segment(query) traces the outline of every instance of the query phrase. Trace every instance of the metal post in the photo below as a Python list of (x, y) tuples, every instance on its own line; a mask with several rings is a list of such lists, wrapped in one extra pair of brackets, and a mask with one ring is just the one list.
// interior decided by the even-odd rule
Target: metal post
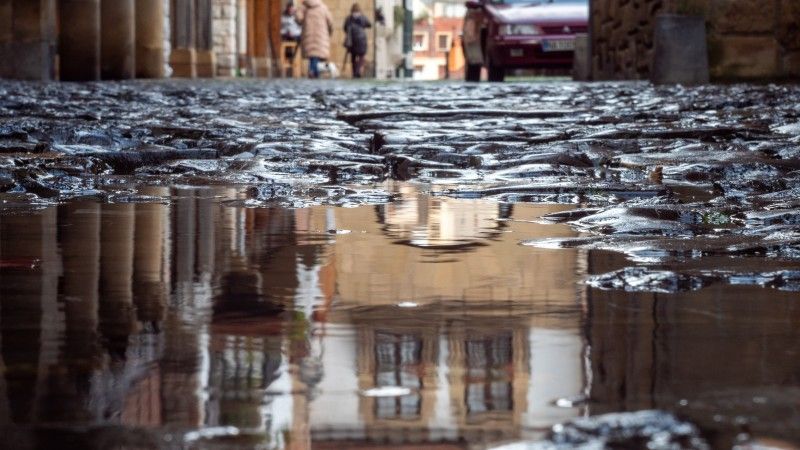
[(413, 4), (412, 0), (404, 0), (404, 17), (403, 40), (404, 66), (403, 74), (405, 78), (413, 78), (413, 50), (412, 46), (413, 40)]

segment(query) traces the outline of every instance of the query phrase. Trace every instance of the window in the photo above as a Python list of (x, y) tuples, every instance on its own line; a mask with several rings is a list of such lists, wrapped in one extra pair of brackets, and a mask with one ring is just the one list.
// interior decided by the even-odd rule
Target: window
[(428, 37), (427, 33), (421, 32), (415, 32), (413, 36), (413, 51), (428, 51)]
[(452, 33), (446, 32), (437, 32), (436, 35), (436, 50), (439, 52), (445, 52), (449, 51), (452, 45)]
[(421, 338), (413, 335), (376, 332), (375, 339), (375, 386), (380, 387), (406, 387), (411, 389), (411, 394), (398, 397), (377, 397), (375, 404), (375, 416), (380, 419), (406, 419), (419, 417), (421, 413), (421, 396), (422, 380), (420, 376), (422, 345)]
[(479, 414), (494, 411), (509, 411), (513, 409), (512, 374), (513, 353), (512, 338), (510, 332), (494, 336), (482, 338), (476, 337), (465, 341), (465, 348), (467, 369), (465, 375), (465, 398), (468, 414)]

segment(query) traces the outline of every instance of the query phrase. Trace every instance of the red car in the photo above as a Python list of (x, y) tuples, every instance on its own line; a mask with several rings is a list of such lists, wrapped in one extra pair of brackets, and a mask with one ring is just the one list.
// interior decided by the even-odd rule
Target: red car
[(468, 0), (463, 36), (467, 81), (480, 81), (481, 67), (487, 67), (489, 81), (504, 81), (507, 69), (566, 69), (572, 67), (574, 50), (575, 34), (588, 32), (588, 0)]

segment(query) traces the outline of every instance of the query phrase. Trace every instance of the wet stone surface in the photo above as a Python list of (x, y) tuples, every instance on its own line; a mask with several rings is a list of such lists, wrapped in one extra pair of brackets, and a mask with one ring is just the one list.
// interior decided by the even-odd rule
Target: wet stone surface
[(580, 449), (652, 449), (675, 450), (707, 450), (711, 448), (693, 424), (683, 421), (668, 413), (660, 411), (645, 410), (632, 413), (619, 413), (607, 414), (589, 418), (580, 418), (555, 426), (546, 440), (525, 444), (517, 443), (497, 448), (493, 450), (555, 450)]
[(449, 450), (607, 448), (642, 449), (787, 448), (800, 442), (800, 338), (800, 88), (793, 86), (718, 86), (693, 89), (653, 87), (642, 83), (578, 84), (559, 82), (493, 85), (242, 81), (32, 84), (5, 82), (0, 84), (0, 428), (0, 448), (320, 449), (439, 448)]
[[(456, 198), (485, 198), (493, 201), (573, 204), (580, 209), (543, 218), (552, 223), (566, 222), (585, 235), (582, 240), (527, 242), (532, 245), (609, 249), (624, 252), (632, 261), (671, 271), (708, 256), (779, 260), (777, 270), (797, 269), (800, 258), (800, 89), (793, 86), (719, 86), (694, 89), (655, 87), (638, 83), (602, 84), (549, 83), (486, 85), (438, 84), (381, 84), (246, 82), (182, 82), (39, 85), (4, 82), (0, 86), (0, 190), (5, 211), (88, 196), (111, 202), (159, 201), (137, 193), (143, 185), (234, 185), (246, 194), (236, 202), (247, 207), (381, 204), (394, 200), (384, 185), (387, 179), (423, 183), (428, 192)], [(721, 274), (699, 262), (695, 268), (711, 270), (710, 278), (738, 277), (736, 266)], [(644, 290), (651, 284), (629, 271), (622, 278)], [(698, 283), (676, 283), (675, 290), (688, 289)], [(782, 288), (796, 291), (797, 283), (781, 283)], [(771, 277), (748, 270), (740, 276)], [(622, 285), (595, 281), (602, 287)]]

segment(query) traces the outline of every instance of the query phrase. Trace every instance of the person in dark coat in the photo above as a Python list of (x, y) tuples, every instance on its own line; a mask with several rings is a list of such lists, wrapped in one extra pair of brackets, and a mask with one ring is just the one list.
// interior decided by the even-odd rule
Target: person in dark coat
[(353, 78), (361, 78), (368, 45), (367, 35), (365, 30), (371, 27), (371, 23), (362, 13), (359, 4), (354, 3), (351, 9), (351, 13), (347, 18), (344, 25), (345, 37), (345, 46), (348, 50), (351, 56), (351, 62), (353, 74)]

